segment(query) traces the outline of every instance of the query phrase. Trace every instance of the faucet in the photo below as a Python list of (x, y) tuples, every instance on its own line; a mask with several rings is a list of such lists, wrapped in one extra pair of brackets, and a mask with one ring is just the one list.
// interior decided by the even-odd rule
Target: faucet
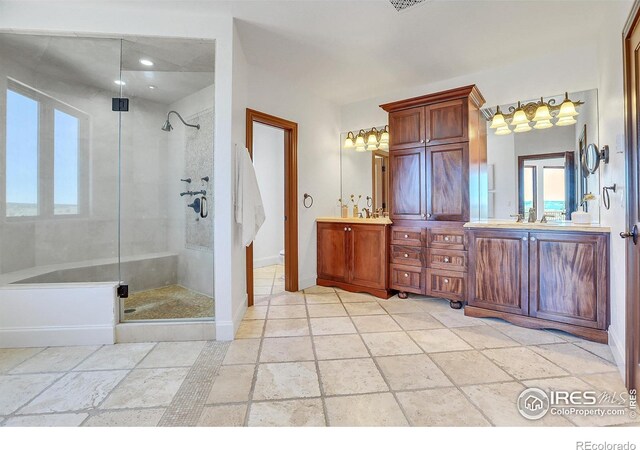
[(528, 222), (531, 223), (535, 223), (537, 218), (537, 216), (535, 208), (530, 208), (528, 214)]
[(522, 223), (524, 220), (524, 216), (525, 215), (517, 213), (519, 214), (511, 215), (509, 216), (517, 218), (516, 223)]

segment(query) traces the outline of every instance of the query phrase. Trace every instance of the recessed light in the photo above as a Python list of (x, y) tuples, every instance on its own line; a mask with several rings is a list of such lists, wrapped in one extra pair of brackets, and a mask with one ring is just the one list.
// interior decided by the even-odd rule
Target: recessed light
[(147, 66), (153, 66), (154, 64), (151, 60), (145, 59), (140, 59), (139, 61), (142, 65)]
[(121, 80), (114, 80), (114, 83), (117, 85), (122, 86), (126, 85), (126, 82)]
[(148, 88), (152, 90), (156, 89), (157, 87), (154, 85), (149, 85)]

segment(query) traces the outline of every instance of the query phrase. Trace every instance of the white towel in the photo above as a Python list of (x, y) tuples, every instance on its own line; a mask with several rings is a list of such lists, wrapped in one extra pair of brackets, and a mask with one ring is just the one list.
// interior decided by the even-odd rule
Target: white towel
[(235, 219), (242, 229), (242, 242), (244, 246), (249, 246), (252, 242), (265, 220), (265, 212), (253, 164), (248, 149), (236, 146), (236, 166)]

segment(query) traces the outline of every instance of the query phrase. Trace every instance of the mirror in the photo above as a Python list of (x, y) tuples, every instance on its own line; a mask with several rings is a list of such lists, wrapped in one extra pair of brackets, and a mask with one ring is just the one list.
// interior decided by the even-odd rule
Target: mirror
[(601, 152), (595, 144), (589, 144), (585, 152), (582, 156), (582, 163), (584, 170), (590, 174), (594, 174), (598, 169), (601, 159), (607, 164), (609, 158), (608, 153), (609, 151), (608, 146), (604, 146)]
[[(366, 207), (372, 213), (381, 208), (384, 212), (388, 212), (389, 202), (389, 174), (388, 167), (389, 155), (388, 150), (377, 149), (373, 150), (357, 151), (353, 148), (344, 148), (344, 142), (349, 132), (345, 132), (340, 135), (341, 149), (341, 198), (348, 207), (348, 216), (352, 218), (354, 204), (351, 200), (351, 195), (353, 195), (360, 212)], [(375, 127), (379, 130), (384, 129), (384, 125)], [(336, 201), (336, 206), (340, 205)]]
[[(515, 213), (525, 214), (525, 221), (530, 208), (535, 208), (537, 221), (547, 214), (547, 220), (569, 220), (572, 212), (580, 210), (590, 212), (594, 223), (600, 221), (600, 176), (598, 165), (601, 158), (597, 151), (598, 135), (598, 102), (597, 89), (586, 91), (569, 93), (568, 98), (575, 102), (584, 102), (576, 107), (578, 114), (569, 125), (559, 126), (552, 120), (554, 126), (544, 129), (532, 129), (526, 132), (497, 135), (494, 129), (490, 129), (490, 120), (487, 121), (487, 174), (488, 196), (486, 217), (492, 219), (508, 219)], [(544, 100), (556, 105), (561, 105), (566, 95), (545, 96)], [(499, 106), (500, 110), (506, 113), (518, 107), (516, 103)], [(495, 112), (495, 108), (482, 110), (489, 119)], [(592, 194), (596, 199), (583, 201), (586, 194)], [(521, 101), (522, 105), (541, 100)], [(589, 149), (594, 143), (595, 152)]]

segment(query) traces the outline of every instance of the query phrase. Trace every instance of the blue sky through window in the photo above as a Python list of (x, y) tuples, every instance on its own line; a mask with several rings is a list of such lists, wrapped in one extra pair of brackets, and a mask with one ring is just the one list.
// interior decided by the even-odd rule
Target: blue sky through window
[(54, 214), (78, 214), (78, 150), (79, 128), (79, 120), (75, 117), (55, 109), (54, 116)]
[(6, 139), (6, 190), (7, 216), (25, 216), (38, 215), (38, 126), (39, 106), (37, 101), (11, 90), (7, 90), (7, 116)]

